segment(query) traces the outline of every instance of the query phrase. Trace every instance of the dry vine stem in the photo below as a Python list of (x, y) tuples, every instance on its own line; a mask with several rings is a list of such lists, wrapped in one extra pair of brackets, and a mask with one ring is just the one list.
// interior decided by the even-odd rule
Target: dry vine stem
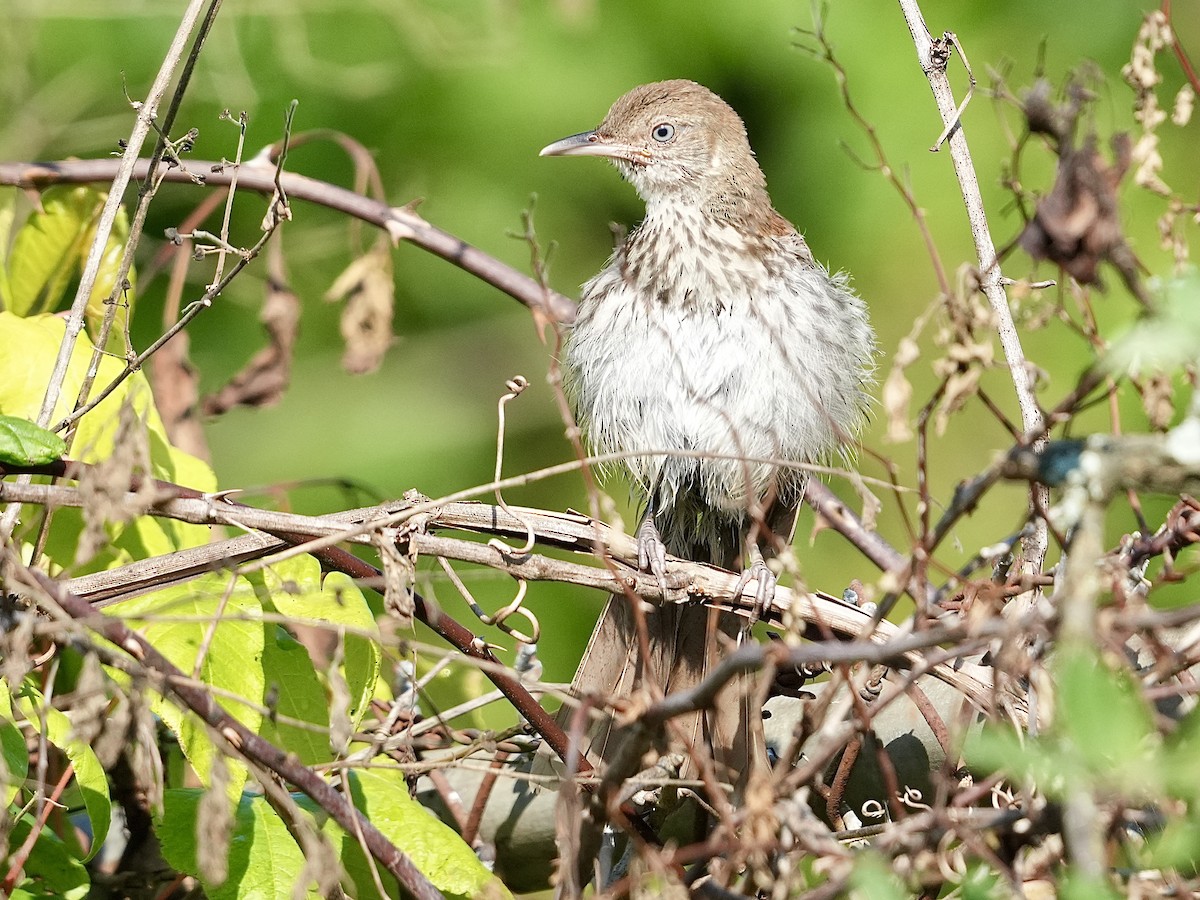
[[(1023, 430), (1028, 434), (1039, 434), (1043, 426), (1042, 414), (1035, 398), (1023, 349), (1008, 306), (1003, 277), (989, 228), (961, 117), (946, 70), (956, 40), (948, 33), (936, 41), (928, 29), (917, 0), (898, 0), (915, 46), (919, 62), (929, 81), (948, 135), (947, 139), (955, 172), (959, 182), (979, 263), (980, 288), (987, 298), (996, 318), (998, 335), (1007, 361), (1021, 413)], [(1024, 544), (1023, 555), (1026, 574), (1032, 575), (1041, 572), (1048, 546), (1048, 532), (1045, 523), (1036, 517), (1034, 533)], [(1048, 489), (1035, 484), (1031, 489), (1031, 511), (1035, 514), (1048, 503)]]
[[(546, 289), (534, 279), (434, 225), (407, 207), (395, 207), (331, 184), (291, 172), (276, 173), (276, 167), (268, 161), (256, 158), (241, 166), (236, 179), (240, 188), (271, 196), (281, 188), (290, 200), (311, 201), (370, 223), (387, 231), (394, 241), (406, 241), (427, 250), (483, 280), (532, 309), (536, 309), (554, 321), (572, 322), (576, 304), (564, 295)], [(88, 183), (110, 180), (118, 161), (100, 160), (65, 160), (48, 163), (0, 163), (0, 183), (36, 190), (55, 184)], [(203, 171), (205, 186), (229, 186), (235, 178), (228, 168), (214, 161), (189, 160), (189, 169), (174, 168), (166, 171), (164, 181), (195, 185), (193, 171)], [(133, 168), (133, 177), (144, 178), (149, 170), (149, 160), (137, 160)]]
[[(241, 564), (264, 557), (291, 542), (267, 536), (273, 532), (318, 536), (327, 535), (357, 543), (371, 544), (370, 532), (403, 517), (414, 508), (431, 507), (424, 528), (451, 528), (504, 537), (524, 537), (531, 528), (541, 544), (566, 548), (589, 555), (598, 539), (622, 565), (616, 578), (608, 568), (573, 563), (533, 554), (517, 557), (486, 544), (420, 532), (409, 533), (408, 540), (416, 552), (482, 565), (503, 571), (519, 579), (561, 581), (617, 593), (629, 588), (649, 602), (667, 602), (656, 579), (635, 570), (636, 548), (632, 538), (581, 516), (518, 507), (510, 511), (494, 505), (467, 502), (415, 503), (410, 500), (328, 516), (312, 517), (235, 505), (222, 498), (177, 496), (157, 502), (150, 513), (198, 524), (226, 524), (260, 533), (164, 556), (72, 580), (68, 589), (94, 603), (110, 602), (202, 572), (228, 561)], [(903, 629), (885, 621), (873, 623), (867, 613), (825, 594), (799, 592), (781, 586), (770, 612), (777, 621), (791, 615), (809, 624), (819, 635), (824, 629), (846, 637), (869, 636), (870, 641), (883, 645), (904, 635)], [(671, 571), (685, 578), (691, 598), (703, 598), (749, 617), (754, 602), (735, 593), (738, 576), (707, 565), (672, 559)], [(968, 665), (953, 667), (933, 666), (931, 673), (962, 692), (983, 709), (990, 705), (992, 688), (989, 669)], [(79, 506), (84, 498), (75, 488), (58, 485), (23, 485), (0, 481), (0, 501)], [(924, 667), (924, 660), (913, 656), (911, 663)]]

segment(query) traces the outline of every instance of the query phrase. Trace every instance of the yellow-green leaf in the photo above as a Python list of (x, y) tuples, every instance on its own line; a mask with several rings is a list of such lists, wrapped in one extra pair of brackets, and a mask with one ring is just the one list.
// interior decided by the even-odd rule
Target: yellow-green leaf
[(81, 253), (85, 253), (87, 235), (104, 204), (105, 195), (88, 187), (53, 187), (41, 194), (41, 210), (35, 212), (18, 231), (9, 260), (9, 310), (21, 317), (57, 309), (70, 278), (78, 271)]

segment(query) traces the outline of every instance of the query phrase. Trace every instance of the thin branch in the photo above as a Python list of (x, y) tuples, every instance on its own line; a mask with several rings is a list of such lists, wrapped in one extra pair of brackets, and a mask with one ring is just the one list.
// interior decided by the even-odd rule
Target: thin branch
[[(96, 225), (93, 240), (65, 326), (64, 336), (47, 387), (37, 421), (42, 427), (48, 425), (58, 401), (78, 336), (83, 330), (86, 310), (126, 188), (141, 164), (143, 178), (150, 167), (150, 161), (137, 159), (155, 118), (159, 105), (166, 92), (171, 76), (183, 55), (185, 42), (192, 32), (205, 0), (191, 0), (145, 101), (135, 105), (137, 117), (121, 158), (117, 160), (107, 160), (108, 175), (92, 180), (112, 182), (105, 203)], [(0, 518), (0, 543), (6, 542), (11, 535), (20, 509), (12, 506)]]
[[(915, 46), (919, 62), (929, 81), (944, 124), (949, 128), (948, 141), (955, 172), (959, 182), (979, 262), (980, 286), (996, 317), (998, 335), (1007, 361), (1021, 413), (1023, 429), (1027, 434), (1042, 429), (1043, 418), (1035, 396), (1020, 338), (1007, 303), (1002, 272), (988, 225), (977, 178), (951, 86), (946, 71), (953, 44), (949, 34), (936, 41), (931, 35), (920, 10), (918, 0), (898, 0)], [(1048, 543), (1048, 533), (1040, 523), (1022, 551), (1030, 575), (1041, 571)], [(1031, 499), (1031, 511), (1044, 504), (1048, 495), (1043, 488), (1035, 487), (1036, 496)]]
[(240, 255), (238, 261), (222, 279), (208, 288), (202, 296), (188, 306), (175, 324), (143, 351), (128, 361), (124, 369), (114, 377), (112, 381), (87, 403), (79, 407), (55, 425), (53, 430), (59, 431), (69, 426), (100, 404), (127, 379), (134, 373), (140, 370), (146, 361), (181, 331), (199, 314), (212, 306), (213, 301), (258, 255), (274, 233), (280, 222), (277, 218), (271, 226), (252, 247)]
[(1160, 7), (1170, 26), (1170, 40), (1172, 49), (1189, 83), (1195, 92), (1200, 93), (1200, 74), (1198, 74), (1189, 57), (1179, 40), (1172, 19), (1172, 7), (1171, 0), (1163, 0)]
[(157, 116), (158, 109), (173, 74), (184, 54), (184, 46), (200, 15), (205, 0), (193, 0), (189, 5), (145, 101), (135, 104), (138, 115), (121, 159), (109, 161), (112, 172), (111, 184), (105, 204), (96, 226), (94, 239), (80, 277), (78, 288), (67, 321), (64, 337), (37, 421), (44, 427), (49, 423), (59, 396), (76, 341), (83, 328), (85, 313), (103, 258), (104, 252), (130, 179), (145, 176), (152, 166), (152, 161), (138, 160), (141, 148)]
[(178, 147), (172, 145), (169, 136), (205, 41), (212, 28), (222, 0), (211, 0), (186, 59), (161, 124), (154, 124), (158, 137), (147, 172), (138, 193), (138, 200), (115, 276), (112, 291), (108, 299), (89, 365), (75, 402), (76, 409), (85, 405), (105, 354), (111, 328), (115, 320), (120, 298), (127, 290), (127, 281), (144, 229), (145, 220), (152, 200), (162, 182), (159, 172), (164, 154), (177, 159)]
[[(423, 526), (459, 528), (502, 537), (525, 536), (531, 527), (539, 541), (590, 555), (598, 536), (615, 556), (616, 574), (606, 566), (582, 565), (533, 554), (515, 557), (486, 544), (413, 531), (404, 537), (416, 552), (487, 566), (530, 581), (550, 580), (582, 585), (614, 593), (631, 592), (649, 602), (668, 602), (657, 579), (635, 569), (636, 551), (634, 539), (582, 517), (522, 509), (520, 518), (494, 505), (455, 502), (435, 508)], [(147, 512), (199, 524), (226, 524), (273, 534), (278, 541), (252, 535), (85, 577), (69, 583), (72, 591), (93, 601), (128, 596), (222, 566), (226, 559), (241, 562), (261, 558), (284, 545), (304, 546), (311, 535), (346, 534), (346, 521), (367, 523), (391, 520), (414, 504), (410, 501), (320, 518), (254, 509), (160, 482), (164, 498)], [(828, 631), (848, 638), (863, 637), (884, 645), (903, 631), (829, 595), (804, 593), (781, 586), (767, 613), (777, 623), (791, 616), (810, 624), (815, 639)], [(738, 575), (709, 565), (671, 559), (671, 572), (682, 577), (688, 599), (751, 617), (758, 607), (754, 598), (741, 595)], [(496, 663), (487, 647), (465, 628), (442, 613), (434, 614), (418, 596), (417, 614), (469, 657)], [(0, 482), (0, 500), (78, 506), (85, 500), (73, 487), (41, 485), (16, 485)], [(931, 673), (986, 707), (993, 687), (987, 669), (968, 665), (955, 669), (939, 665)], [(379, 571), (337, 547), (323, 547), (313, 553), (325, 564), (372, 584), (379, 584)], [(523, 687), (491, 679), (540, 733), (546, 714)], [(565, 739), (560, 730), (551, 742), (557, 752), (567, 752)], [(361, 528), (350, 541), (370, 544), (370, 538)]]
[[(395, 241), (408, 241), (458, 266), (531, 308), (540, 310), (550, 319), (567, 324), (574, 320), (575, 303), (566, 296), (546, 289), (534, 279), (447, 232), (431, 224), (408, 207), (393, 207), (332, 184), (294, 173), (282, 173), (277, 182), (291, 198), (312, 202), (385, 229)], [(0, 183), (35, 190), (54, 184), (99, 182), (109, 179), (119, 162), (112, 160), (68, 160), (46, 163), (0, 163)], [(275, 168), (260, 158), (241, 166), (237, 178), (242, 189), (270, 195), (276, 191)], [(194, 170), (205, 170), (204, 183), (210, 186), (227, 186), (233, 182), (233, 174), (219, 162), (191, 161)], [(165, 181), (195, 184), (191, 171), (171, 169), (164, 176)], [(140, 159), (132, 171), (136, 177), (145, 177), (150, 161)]]

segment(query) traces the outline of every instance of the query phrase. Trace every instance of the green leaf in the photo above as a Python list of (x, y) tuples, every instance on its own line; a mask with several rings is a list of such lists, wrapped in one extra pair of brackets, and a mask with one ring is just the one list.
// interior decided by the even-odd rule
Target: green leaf
[(1001, 887), (1006, 884), (1002, 880), (1000, 875), (985, 865), (976, 863), (968, 863), (968, 871), (961, 884), (961, 894), (962, 900), (991, 900), (999, 895)]
[(274, 565), (264, 571), (262, 585), (269, 594), (269, 603), (290, 624), (320, 629), (339, 636), (344, 643), (342, 673), (350, 694), (350, 706), (347, 711), (352, 731), (359, 725), (374, 695), (382, 654), (377, 624), (365, 597), (352, 579), (340, 573), (323, 574), (316, 559), (309, 555), (300, 555)]
[(38, 727), (44, 724), (47, 740), (67, 756), (73, 766), (75, 786), (78, 790), (91, 824), (92, 844), (84, 860), (92, 858), (106, 840), (111, 820), (111, 803), (106, 775), (100, 762), (90, 746), (72, 736), (72, 725), (65, 713), (45, 703), (42, 694), (27, 682), (17, 696), (17, 705), (26, 720)]
[[(352, 770), (348, 774), (354, 804), (380, 831), (409, 856), (420, 871), (448, 898), (473, 898), (485, 892), (494, 897), (512, 897), (494, 873), (487, 870), (460, 836), (412, 798), (402, 773), (385, 769)], [(359, 898), (378, 897), (367, 861), (355, 836), (341, 833), (342, 860), (347, 872), (357, 885)], [(394, 881), (384, 872), (384, 885), (394, 887)], [(327, 830), (338, 827), (330, 820), (326, 825)]]
[(12, 804), (28, 774), (28, 752), (24, 736), (15, 723), (11, 697), (7, 682), (0, 679), (0, 757), (4, 768), (0, 775), (0, 782), (3, 786), (5, 807)]
[(1200, 273), (1193, 269), (1183, 276), (1166, 282), (1161, 289), (1159, 306), (1153, 314), (1137, 323), (1115, 341), (1103, 364), (1105, 371), (1118, 375), (1136, 375), (1149, 371), (1170, 371), (1196, 362), (1200, 355)]
[(1010, 726), (988, 722), (980, 732), (968, 734), (963, 753), (972, 769), (983, 772), (1002, 772), (1016, 781), (1031, 780), (1039, 784), (1039, 788), (1054, 796), (1059, 793), (1066, 779), (1081, 776), (1082, 770), (1076, 758), (1064, 753), (1050, 740), (1019, 735)]
[(1169, 821), (1164, 829), (1150, 838), (1148, 865), (1183, 870), (1184, 877), (1191, 877), (1200, 862), (1200, 824), (1194, 812), (1190, 817)]
[[(129, 236), (129, 221), (125, 208), (120, 207), (101, 258), (97, 276), (86, 307), (86, 319), (92, 337), (98, 336), (107, 306), (107, 301), (112, 295), (120, 265)], [(136, 273), (132, 265), (127, 276), (128, 287), (120, 293), (114, 320), (105, 350), (123, 356), (127, 348), (125, 334), (132, 315), (135, 293)], [(82, 253), (88, 253), (95, 238), (96, 226), (95, 221), (85, 236)], [(81, 266), (85, 260), (84, 255), (80, 260)]]
[(66, 453), (66, 444), (57, 434), (42, 428), (35, 423), (26, 419), (0, 414), (0, 463), (24, 466), (45, 465), (60, 458)]
[(1136, 791), (1149, 788), (1162, 775), (1152, 763), (1155, 731), (1149, 709), (1137, 688), (1125, 671), (1113, 671), (1099, 657), (1093, 647), (1065, 648), (1054, 664), (1055, 682), (1058, 686), (1055, 732), (1082, 760), (1094, 779), (1100, 783)]
[(10, 295), (9, 310), (21, 317), (56, 309), (71, 278), (78, 271), (81, 255), (86, 253), (86, 237), (104, 204), (105, 195), (89, 187), (52, 187), (41, 194), (41, 210), (34, 213), (18, 232), (14, 242), (8, 266)]
[(849, 896), (855, 900), (903, 900), (911, 895), (903, 887), (879, 854), (872, 851), (866, 851), (855, 857), (853, 870), (850, 877), (851, 891)]
[(1067, 875), (1062, 881), (1058, 896), (1062, 900), (1121, 900), (1122, 894), (1117, 892), (1106, 880), (1096, 879), (1080, 873), (1073, 868), (1068, 870)]
[(15, 187), (10, 189), (0, 190), (0, 310), (7, 308), (10, 304), (11, 289), (8, 274), (8, 251), (13, 224), (15, 220), (15, 214), (18, 191)]
[[(228, 857), (228, 875), (221, 885), (204, 880), (205, 895), (211, 900), (290, 900), (293, 896), (293, 887), (304, 870), (305, 856), (278, 815), (262, 795), (242, 794), (236, 808)], [(199, 806), (204, 792), (198, 789), (169, 789), (164, 794), (163, 815), (156, 829), (164, 858), (176, 870), (202, 879), (196, 856), (197, 843), (203, 839), (197, 826)], [(318, 900), (321, 895), (310, 886), (305, 896)]]
[[(105, 614), (120, 617), (184, 673), (211, 687), (222, 708), (256, 734), (262, 721), (260, 707), (264, 699), (265, 677), (263, 666), (264, 636), (261, 607), (253, 588), (244, 579), (213, 573), (188, 582), (114, 604), (104, 610)], [(176, 737), (186, 758), (201, 780), (207, 785), (214, 757), (219, 751), (213, 746), (204, 723), (193, 714), (184, 712), (174, 702), (158, 697), (152, 707)], [(240, 795), (248, 773), (244, 767), (229, 761), (229, 795), (235, 801)]]
[[(333, 760), (329, 738), (329, 696), (314, 668), (308, 650), (280, 626), (268, 626), (264, 648), (263, 669), (269, 676), (266, 695), (274, 699), (273, 708), (278, 715), (261, 723), (261, 736), (284, 751), (295, 754), (302, 763), (312, 766)], [(312, 727), (305, 727), (288, 720), (297, 720)]]
[(1200, 800), (1200, 773), (1194, 763), (1200, 753), (1200, 705), (1189, 711), (1178, 723), (1176, 727), (1166, 738), (1161, 759), (1161, 769), (1171, 795), (1188, 800), (1194, 805)]
[[(80, 420), (71, 455), (88, 463), (111, 457), (119, 412), (123, 403), (130, 403), (145, 426), (149, 439), (151, 467), (154, 477), (185, 484), (200, 491), (215, 491), (216, 479), (208, 464), (172, 446), (153, 403), (152, 393), (144, 374), (137, 371), (112, 392), (111, 396)], [(24, 318), (0, 311), (0, 414), (32, 420), (37, 418), (65, 329), (63, 319), (49, 315)], [(208, 543), (208, 527), (143, 516), (129, 523), (109, 525), (110, 546), (84, 568), (74, 567), (75, 574), (85, 574), (133, 560)], [(45, 548), (52, 562), (72, 567), (82, 523), (78, 510), (62, 509), (57, 513)], [(92, 355), (92, 346), (82, 338), (76, 344), (54, 417), (55, 421), (70, 411)], [(106, 356), (100, 362), (97, 385), (107, 385), (123, 368), (123, 363)], [(36, 522), (37, 516), (24, 514), (23, 519)]]
[[(35, 841), (24, 866), (25, 879), (19, 887), (28, 896), (42, 898), (57, 898), (61, 900), (84, 900), (88, 895), (90, 887), (89, 875), (84, 865), (53, 832), (42, 828)], [(8, 838), (8, 846), (13, 847), (22, 846), (29, 836), (34, 825), (34, 819), (26, 813), (14, 824)]]

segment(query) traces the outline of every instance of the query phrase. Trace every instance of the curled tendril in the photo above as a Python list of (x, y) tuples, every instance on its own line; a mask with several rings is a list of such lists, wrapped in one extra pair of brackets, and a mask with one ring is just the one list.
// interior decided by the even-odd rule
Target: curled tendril
[[(482, 608), (450, 564), (444, 557), (437, 558), (452, 583), (463, 597), (472, 611), (485, 625), (497, 627), (520, 642), (526, 644), (535, 644), (540, 636), (540, 624), (534, 613), (522, 605), (527, 591), (527, 582), (523, 579), (518, 579), (518, 589), (514, 598), (493, 615), (487, 614)], [(530, 624), (530, 634), (525, 633), (506, 624), (506, 620), (514, 615), (522, 615)]]
[[(503, 467), (505, 424), (505, 408), (508, 403), (520, 395), (528, 387), (529, 381), (522, 375), (517, 375), (505, 383), (508, 390), (498, 401), (497, 451), (494, 478), (497, 483), (501, 480)], [(535, 545), (535, 534), (532, 524), (509, 507), (502, 495), (501, 491), (497, 488), (495, 495), (497, 503), (504, 511), (518, 520), (526, 529), (526, 543), (518, 548), (514, 548), (495, 537), (488, 541), (488, 545), (505, 555), (524, 555), (529, 553)]]

